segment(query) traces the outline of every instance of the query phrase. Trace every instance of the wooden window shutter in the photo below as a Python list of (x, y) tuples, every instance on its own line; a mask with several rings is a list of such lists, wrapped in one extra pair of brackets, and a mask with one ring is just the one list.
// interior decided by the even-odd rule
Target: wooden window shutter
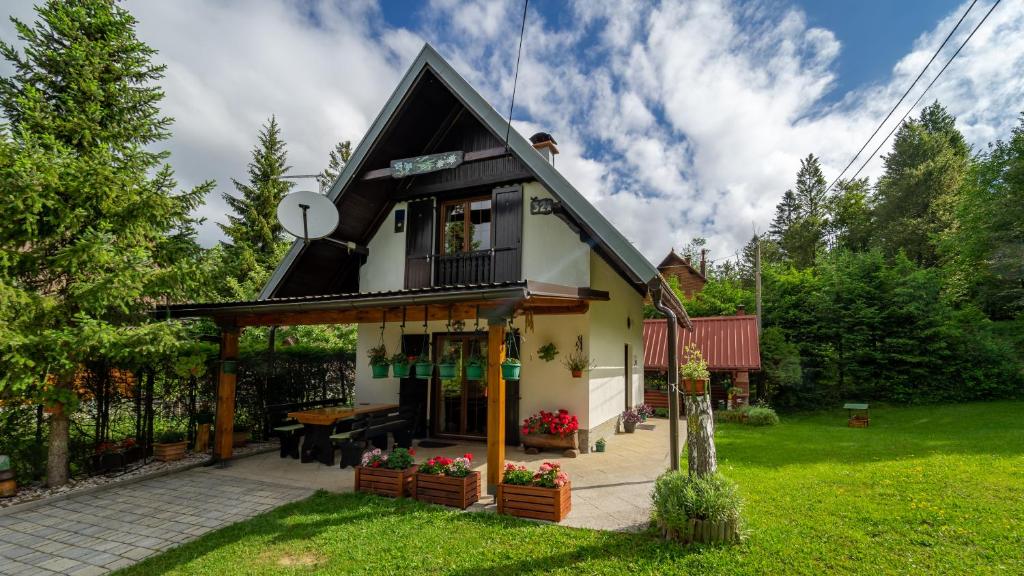
[(521, 268), (523, 213), (523, 194), (521, 186), (512, 186), (497, 188), (492, 192), (492, 226), (494, 257), (492, 266), (494, 282), (521, 281)]
[(431, 268), (430, 257), (432, 253), (434, 230), (434, 204), (432, 199), (426, 199), (409, 202), (406, 227), (406, 255), (405, 288), (416, 288), (429, 287), (431, 283)]

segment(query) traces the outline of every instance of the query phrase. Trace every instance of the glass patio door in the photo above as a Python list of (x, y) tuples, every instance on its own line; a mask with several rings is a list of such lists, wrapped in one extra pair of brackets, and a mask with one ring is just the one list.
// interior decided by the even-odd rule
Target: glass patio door
[(472, 334), (438, 335), (435, 342), (435, 361), (440, 363), (440, 358), (446, 351), (450, 351), (456, 359), (456, 369), (454, 378), (443, 378), (437, 377), (435, 389), (435, 435), (486, 438), (487, 424), (486, 370), (480, 375), (481, 379), (467, 379), (466, 365), (475, 354), (486, 359), (486, 336)]

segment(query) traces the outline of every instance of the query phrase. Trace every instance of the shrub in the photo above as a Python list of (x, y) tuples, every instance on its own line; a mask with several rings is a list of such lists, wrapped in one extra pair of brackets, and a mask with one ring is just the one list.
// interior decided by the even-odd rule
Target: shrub
[(746, 409), (747, 416), (746, 420), (746, 424), (754, 426), (771, 426), (779, 423), (779, 418), (773, 408), (756, 406)]
[(664, 407), (654, 408), (654, 414), (653, 412), (654, 417), (661, 418), (669, 418), (669, 409)]
[(160, 432), (156, 437), (156, 443), (167, 444), (181, 442), (185, 440), (185, 435), (182, 431), (169, 429)]
[(661, 526), (684, 532), (689, 519), (709, 520), (714, 522), (739, 521), (742, 503), (735, 483), (718, 473), (706, 476), (690, 476), (684, 471), (671, 471), (663, 474), (657, 479), (652, 494), (652, 519)]

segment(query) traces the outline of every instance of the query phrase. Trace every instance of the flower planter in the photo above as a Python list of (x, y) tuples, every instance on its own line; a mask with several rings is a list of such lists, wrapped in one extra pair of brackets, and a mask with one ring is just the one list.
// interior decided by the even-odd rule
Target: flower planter
[(355, 466), (355, 491), (368, 493), (395, 498), (415, 495), (415, 479), (418, 466), (413, 466), (403, 470)]
[(549, 488), (503, 484), (499, 484), (497, 488), (496, 500), (498, 513), (519, 517), (559, 522), (567, 516), (571, 510), (571, 483), (568, 482), (560, 488)]
[(423, 379), (428, 379), (432, 376), (433, 370), (433, 363), (429, 362), (416, 362), (414, 366), (415, 368), (415, 374), (416, 378)]
[(708, 390), (707, 381), (705, 380), (697, 380), (683, 379), (683, 389), (685, 394), (694, 395), (702, 395), (706, 394)]
[(717, 543), (731, 543), (740, 541), (739, 524), (735, 521), (728, 521), (720, 522), (690, 518), (681, 530), (666, 527), (659, 522), (659, 527), (664, 538), (685, 544), (700, 543), (712, 544)]
[(392, 372), (394, 377), (399, 378), (405, 378), (409, 377), (410, 371), (410, 364), (406, 363), (401, 364), (392, 364)]
[(233, 447), (244, 447), (251, 437), (251, 433), (248, 431), (233, 431), (233, 439), (232, 443)]
[(182, 441), (171, 443), (155, 443), (153, 446), (153, 454), (155, 459), (163, 462), (180, 460), (184, 458), (187, 446), (187, 441)]
[(479, 380), (483, 379), (484, 366), (477, 364), (471, 364), (466, 366), (466, 380)]
[(460, 508), (464, 510), (479, 499), (481, 485), (479, 472), (471, 472), (467, 477), (451, 477), (443, 475), (417, 473), (415, 484), (415, 499), (425, 502)]
[(372, 378), (378, 379), (387, 378), (389, 371), (389, 364), (371, 364)]
[(636, 427), (637, 423), (633, 422), (627, 422), (623, 421), (623, 428), (625, 433), (629, 433), (631, 434), (635, 432)]
[(555, 434), (529, 434), (521, 436), (522, 443), (527, 454), (536, 454), (543, 450), (562, 450), (565, 457), (576, 458), (579, 454), (578, 431), (572, 433), (563, 437)]
[(520, 379), (521, 365), (517, 364), (515, 365), (505, 364), (501, 364), (501, 372), (503, 380), (514, 380), (516, 381)]
[(582, 370), (571, 370), (571, 376), (574, 378), (581, 378), (582, 376)]
[(0, 498), (12, 497), (16, 495), (17, 489), (17, 485), (14, 472), (13, 470), (8, 469), (0, 471)]
[(456, 376), (456, 364), (443, 363), (437, 365), (438, 371), (438, 375), (440, 379), (454, 379)]

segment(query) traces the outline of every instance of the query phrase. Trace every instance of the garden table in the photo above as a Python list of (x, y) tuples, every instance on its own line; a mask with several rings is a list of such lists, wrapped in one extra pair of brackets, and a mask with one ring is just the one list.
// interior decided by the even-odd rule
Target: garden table
[(315, 460), (329, 466), (334, 465), (334, 448), (330, 438), (337, 423), (360, 415), (381, 412), (387, 412), (399, 409), (399, 404), (369, 403), (361, 403), (351, 407), (326, 407), (287, 413), (287, 416), (303, 424), (306, 430), (302, 451), (301, 462), (309, 462)]

